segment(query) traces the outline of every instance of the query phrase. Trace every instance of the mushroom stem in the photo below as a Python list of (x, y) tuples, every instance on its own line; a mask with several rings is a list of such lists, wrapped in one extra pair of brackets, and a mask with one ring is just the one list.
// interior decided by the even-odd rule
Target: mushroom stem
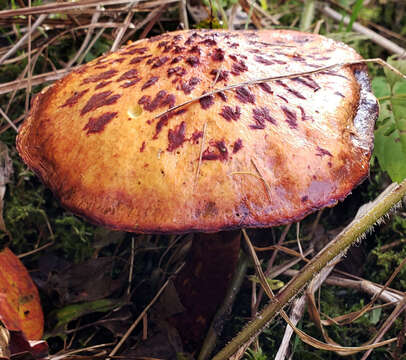
[(186, 349), (195, 349), (201, 346), (201, 343), (213, 317), (224, 298), (238, 261), (240, 246), (240, 231), (230, 231), (211, 234), (198, 233), (193, 240), (192, 246), (187, 258), (186, 263), (174, 281), (178, 295), (186, 311), (172, 316), (170, 321), (177, 329), (182, 339)]

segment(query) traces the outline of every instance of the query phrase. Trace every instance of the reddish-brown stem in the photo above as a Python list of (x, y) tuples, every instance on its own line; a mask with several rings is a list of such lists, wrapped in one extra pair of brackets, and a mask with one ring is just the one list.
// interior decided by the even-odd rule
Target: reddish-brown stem
[(212, 234), (196, 234), (185, 265), (175, 280), (175, 286), (179, 297), (186, 311), (171, 317), (170, 322), (177, 328), (186, 348), (195, 350), (200, 347), (212, 319), (223, 300), (238, 261), (240, 245), (240, 231), (231, 231)]

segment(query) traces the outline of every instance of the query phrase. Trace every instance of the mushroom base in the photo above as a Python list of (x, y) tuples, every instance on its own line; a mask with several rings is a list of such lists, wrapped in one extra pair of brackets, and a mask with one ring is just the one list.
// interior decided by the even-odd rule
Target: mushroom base
[(175, 315), (169, 319), (170, 323), (176, 327), (182, 339), (186, 350), (194, 352), (201, 346), (212, 319), (224, 298), (238, 261), (240, 246), (240, 231), (231, 231), (212, 234), (197, 233), (194, 239), (184, 267), (175, 279), (175, 286), (179, 297), (186, 311)]

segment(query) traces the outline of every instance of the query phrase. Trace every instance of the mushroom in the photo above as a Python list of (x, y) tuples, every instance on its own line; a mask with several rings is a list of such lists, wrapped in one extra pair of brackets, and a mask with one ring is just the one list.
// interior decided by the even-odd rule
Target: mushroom
[[(378, 110), (376, 100), (371, 93), (366, 67), (362, 65), (347, 65), (309, 74), (260, 83), (257, 79), (316, 70), (327, 65), (360, 60), (360, 56), (348, 46), (318, 35), (282, 30), (246, 31), (195, 30), (175, 32), (137, 41), (78, 68), (36, 96), (31, 109), (17, 136), (17, 149), (25, 162), (57, 196), (64, 207), (94, 223), (114, 229), (140, 233), (165, 234), (196, 233), (189, 262), (178, 277), (176, 287), (186, 308), (186, 313), (173, 319), (184, 338), (192, 344), (198, 343), (209, 322), (210, 313), (221, 301), (237, 259), (239, 250), (239, 232), (235, 229), (274, 226), (297, 221), (318, 209), (334, 205), (348, 195), (352, 188), (367, 176), (373, 143), (373, 129)], [(243, 82), (251, 84), (222, 91), (217, 90)]]

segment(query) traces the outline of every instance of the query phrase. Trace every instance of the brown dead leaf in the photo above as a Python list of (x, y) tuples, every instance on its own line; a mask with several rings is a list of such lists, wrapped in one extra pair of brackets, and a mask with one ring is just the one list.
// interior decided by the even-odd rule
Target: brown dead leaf
[(0, 252), (0, 290), (0, 319), (7, 329), (17, 331), (21, 330), (28, 340), (37, 340), (41, 338), (43, 332), (44, 320), (38, 292), (27, 270), (21, 262), (8, 247)]

